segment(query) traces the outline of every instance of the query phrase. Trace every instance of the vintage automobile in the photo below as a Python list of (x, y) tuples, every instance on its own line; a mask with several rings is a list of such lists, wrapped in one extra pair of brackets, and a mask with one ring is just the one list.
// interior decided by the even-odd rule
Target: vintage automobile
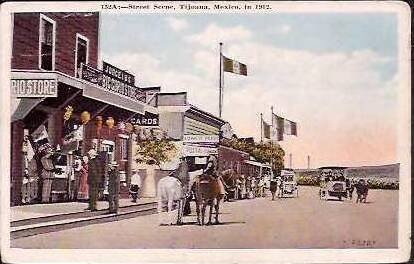
[(345, 172), (346, 167), (319, 167), (320, 173), (320, 188), (319, 193), (320, 199), (328, 200), (331, 199), (337, 199), (342, 201), (342, 199), (347, 197), (346, 181)]
[(291, 169), (282, 169), (280, 175), (280, 180), (278, 196), (279, 198), (286, 197), (298, 197), (299, 193), (296, 176), (294, 171)]

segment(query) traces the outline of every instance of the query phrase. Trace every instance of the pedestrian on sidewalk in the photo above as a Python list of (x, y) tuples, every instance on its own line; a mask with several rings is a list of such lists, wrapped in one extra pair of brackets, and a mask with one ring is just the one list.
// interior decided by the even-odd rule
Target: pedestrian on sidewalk
[(130, 186), (130, 190), (129, 190), (132, 197), (132, 202), (136, 203), (139, 195), (139, 189), (140, 189), (142, 184), (141, 177), (137, 172), (137, 170), (133, 168), (132, 173)]
[(76, 198), (78, 200), (88, 200), (89, 198), (89, 194), (88, 175), (88, 164), (89, 160), (87, 156), (83, 156), (82, 161), (82, 163), (80, 167), (80, 172), (79, 187)]
[(119, 200), (120, 184), (118, 170), (117, 168), (118, 166), (115, 160), (109, 164), (108, 169), (109, 184), (108, 185), (108, 195), (109, 209), (109, 213), (118, 213), (119, 205)]
[(80, 186), (80, 181), (82, 173), (81, 174), (82, 168), (82, 161), (80, 157), (79, 156), (75, 156), (73, 164), (73, 168), (74, 178), (72, 191), (71, 196), (71, 200), (72, 200), (76, 201), (77, 199)]
[(48, 149), (46, 153), (41, 159), (42, 170), (41, 174), (42, 180), (42, 203), (46, 203), (50, 202), (51, 196), (51, 191), (52, 183), (54, 176), (55, 168), (53, 162), (52, 153), (53, 155), (53, 151), (50, 147), (50, 149)]
[(99, 184), (102, 180), (104, 175), (104, 166), (101, 161), (97, 158), (98, 154), (96, 150), (95, 149), (91, 149), (88, 153), (89, 157), (88, 170), (89, 168), (88, 174), (89, 196), (89, 205), (88, 209), (92, 211), (97, 211), (96, 207), (98, 195)]

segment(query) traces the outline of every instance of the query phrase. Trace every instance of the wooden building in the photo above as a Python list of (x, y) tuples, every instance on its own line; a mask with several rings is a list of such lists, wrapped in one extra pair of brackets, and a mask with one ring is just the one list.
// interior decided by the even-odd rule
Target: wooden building
[[(96, 147), (98, 151), (105, 152), (109, 160), (116, 160), (119, 165), (122, 195), (126, 196), (130, 173), (131, 143), (129, 132), (124, 125), (133, 119), (142, 120), (146, 115), (158, 115), (154, 98), (160, 88), (136, 88), (134, 76), (116, 67), (104, 62), (103, 69), (98, 69), (99, 61), (99, 30), (100, 22), (99, 13), (14, 13), (12, 27), (13, 25), (11, 88), (12, 92), (11, 141), (11, 205), (18, 205), (22, 203), (22, 195), (21, 191), (24, 170), (27, 164), (23, 147), (25, 133), (30, 135), (42, 126), (46, 128), (51, 145), (66, 150), (68, 154), (76, 150), (83, 156), (91, 148)], [(82, 137), (68, 141), (67, 134), (82, 126)], [(67, 122), (64, 118), (68, 105), (72, 108), (71, 119), (75, 125), (68, 128)], [(89, 113), (90, 121), (82, 123), (80, 115), (85, 112)], [(99, 115), (103, 120), (102, 129), (96, 120)], [(106, 121), (113, 119), (112, 123)]]

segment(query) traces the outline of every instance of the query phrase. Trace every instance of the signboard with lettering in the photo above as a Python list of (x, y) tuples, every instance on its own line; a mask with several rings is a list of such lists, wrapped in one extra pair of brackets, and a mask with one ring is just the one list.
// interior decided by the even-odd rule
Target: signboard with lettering
[(184, 145), (183, 148), (183, 156), (189, 157), (187, 156), (202, 156), (217, 155), (218, 153), (218, 149), (215, 147), (205, 147), (190, 145)]
[(81, 64), (80, 73), (81, 78), (95, 84), (102, 86), (102, 78), (103, 76), (101, 71), (99, 70), (84, 64)]
[(145, 112), (145, 115), (137, 114), (132, 118), (131, 118), (130, 122), (134, 125), (143, 126), (159, 126), (159, 117), (158, 115), (147, 112)]
[(126, 72), (126, 71), (120, 69), (104, 61), (103, 62), (103, 74), (114, 78), (124, 83), (126, 83), (132, 86), (136, 85), (135, 84), (135, 76)]
[(104, 72), (86, 65), (82, 64), (80, 74), (81, 78), (90, 82), (96, 84), (106, 90), (119, 94), (126, 96), (134, 100), (142, 102), (146, 102), (146, 96), (145, 92), (138, 88), (134, 86), (134, 76), (116, 68), (116, 67), (104, 62)]
[(19, 98), (28, 97), (57, 97), (57, 79), (11, 79), (11, 91), (12, 95)]
[(219, 141), (219, 136), (217, 135), (183, 135), (183, 141), (187, 143), (218, 143)]

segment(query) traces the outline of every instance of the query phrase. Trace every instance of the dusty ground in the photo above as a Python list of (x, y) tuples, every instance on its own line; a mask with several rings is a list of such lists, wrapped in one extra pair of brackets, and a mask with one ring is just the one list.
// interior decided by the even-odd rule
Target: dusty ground
[(11, 241), (12, 247), (29, 248), (373, 248), (384, 248), (397, 247), (397, 231), (398, 191), (370, 190), (367, 204), (356, 204), (348, 200), (343, 202), (335, 201), (320, 201), (317, 187), (301, 187), (299, 198), (288, 198), (272, 201), (268, 198), (262, 198), (224, 203), (220, 217), (223, 224), (219, 225), (201, 227), (194, 224), (196, 219), (192, 216), (183, 218), (186, 224), (182, 226), (159, 226), (157, 214), (108, 223), (94, 225), (18, 239)]

